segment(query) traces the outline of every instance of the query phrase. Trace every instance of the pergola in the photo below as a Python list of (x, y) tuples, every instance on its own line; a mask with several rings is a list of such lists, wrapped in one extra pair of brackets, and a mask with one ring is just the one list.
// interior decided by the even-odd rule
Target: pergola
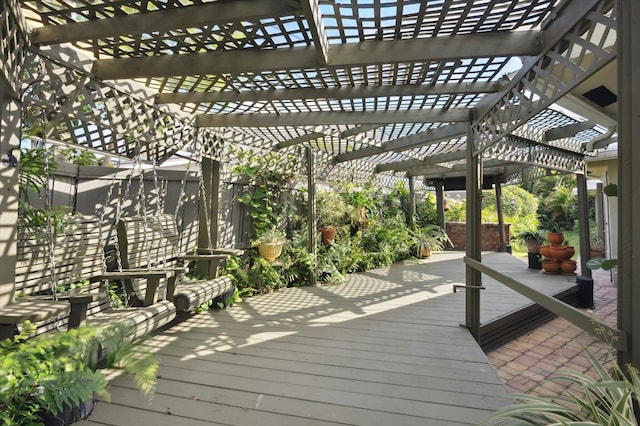
[[(637, 181), (631, 166), (638, 156), (631, 143), (640, 131), (634, 119), (640, 112), (636, 101), (640, 37), (632, 22), (640, 17), (640, 7), (634, 1), (586, 0), (437, 0), (342, 0), (94, 1), (4, 0), (0, 1), (2, 120), (3, 189), (0, 201), (2, 232), (2, 271), (11, 270), (17, 209), (17, 170), (9, 166), (12, 150), (19, 145), (21, 122), (37, 121), (35, 105), (47, 109), (49, 139), (128, 158), (140, 153), (146, 161), (163, 163), (195, 139), (215, 166), (224, 156), (224, 146), (241, 145), (258, 149), (302, 153), (324, 165), (328, 181), (350, 173), (382, 185), (400, 179), (439, 190), (464, 179), (468, 198), (467, 286), (480, 287), (480, 202), (483, 180), (499, 184), (532, 179), (552, 170), (578, 174), (582, 214), (586, 218), (585, 156), (598, 149), (617, 128), (621, 162), (620, 192), (621, 208), (619, 314), (620, 362), (640, 366), (640, 311), (633, 309), (640, 301), (639, 279), (631, 267), (640, 233), (632, 218), (640, 208), (631, 183)], [(477, 334), (479, 290), (467, 288), (467, 326)], [(617, 102), (600, 102), (602, 93), (618, 96)], [(583, 236), (583, 260), (589, 246)], [(1, 285), (12, 279), (3, 275)], [(36, 96), (35, 85), (43, 87)]]

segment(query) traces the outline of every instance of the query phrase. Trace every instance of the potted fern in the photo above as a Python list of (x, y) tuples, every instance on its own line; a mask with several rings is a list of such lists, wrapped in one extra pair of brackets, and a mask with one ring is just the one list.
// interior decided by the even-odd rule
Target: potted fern
[(447, 244), (453, 245), (447, 233), (440, 227), (436, 225), (430, 225), (426, 227), (418, 229), (414, 234), (417, 256), (421, 258), (427, 258), (431, 256), (433, 252), (443, 251)]
[(130, 340), (133, 330), (121, 325), (97, 328), (89, 326), (62, 332), (44, 335), (29, 339), (29, 335), (35, 328), (30, 323), (26, 323), (23, 332), (11, 339), (6, 339), (0, 343), (0, 424), (23, 425), (67, 425), (87, 417), (91, 412), (95, 403), (95, 396), (109, 397), (108, 382), (98, 366), (121, 368), (125, 371), (132, 374), (143, 393), (152, 394), (158, 365), (154, 355), (136, 349), (136, 343)]

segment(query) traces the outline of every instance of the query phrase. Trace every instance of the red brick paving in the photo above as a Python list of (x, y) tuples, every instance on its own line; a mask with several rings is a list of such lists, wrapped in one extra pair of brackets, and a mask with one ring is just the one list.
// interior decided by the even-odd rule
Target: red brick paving
[[(584, 346), (594, 353), (603, 353), (607, 346), (601, 343), (597, 339), (563, 319), (557, 318), (530, 332), (487, 354), (489, 359), (510, 390), (515, 393), (526, 393), (536, 395), (559, 395), (569, 386), (563, 382), (547, 381), (549, 377), (560, 370), (566, 368), (584, 372), (588, 371), (591, 364), (582, 352)], [(616, 300), (617, 290), (611, 283), (608, 272), (598, 271), (594, 273), (594, 309), (587, 311), (597, 318), (612, 325), (616, 325)]]

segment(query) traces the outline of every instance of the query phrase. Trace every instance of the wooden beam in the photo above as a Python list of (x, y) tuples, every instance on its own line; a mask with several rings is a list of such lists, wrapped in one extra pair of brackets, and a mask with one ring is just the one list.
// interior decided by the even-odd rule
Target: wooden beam
[(447, 110), (441, 109), (434, 109), (419, 111), (390, 111), (362, 112), (358, 111), (348, 112), (315, 112), (276, 114), (206, 114), (197, 116), (196, 121), (198, 127), (263, 127), (286, 126), (333, 125), (367, 124), (406, 123), (449, 122), (467, 121), (468, 113), (466, 108), (451, 108)]
[(638, 197), (638, 183), (640, 179), (640, 146), (637, 142), (640, 138), (640, 121), (636, 119), (640, 114), (640, 99), (637, 95), (640, 91), (640, 29), (637, 24), (640, 19), (640, 3), (636, 0), (618, 0), (617, 5), (618, 40), (617, 45), (618, 71), (618, 166), (619, 170), (618, 189), (618, 236), (618, 295), (618, 328), (627, 333), (629, 340), (629, 352), (618, 352), (618, 363), (623, 369), (629, 364), (636, 368), (640, 368), (640, 295), (640, 268), (636, 264), (640, 256), (640, 223), (638, 219), (640, 212), (640, 197)]
[(308, 200), (307, 224), (308, 240), (308, 251), (314, 260), (313, 265), (310, 269), (309, 276), (309, 286), (317, 286), (317, 269), (315, 265), (317, 256), (317, 240), (316, 217), (316, 196), (315, 173), (315, 160), (313, 150), (308, 146), (305, 151), (307, 166), (307, 178)]
[(449, 94), (468, 94), (491, 93), (497, 92), (500, 87), (499, 83), (493, 82), (472, 82), (468, 83), (447, 83), (432, 85), (428, 84), (414, 85), (395, 85), (344, 87), (266, 90), (235, 92), (231, 91), (219, 92), (195, 92), (159, 93), (156, 97), (156, 103), (216, 103), (239, 102), (255, 102), (285, 100), (336, 99), (375, 98), (397, 96), (411, 96)]
[(571, 137), (584, 130), (594, 128), (595, 123), (588, 121), (580, 122), (560, 127), (551, 129), (545, 132), (544, 137), (545, 141), (549, 141)]
[(317, 53), (318, 63), (321, 65), (326, 65), (329, 61), (329, 52), (330, 48), (328, 39), (324, 28), (318, 0), (301, 0), (301, 5), (307, 20)]
[(395, 171), (405, 171), (435, 164), (461, 160), (466, 158), (465, 150), (459, 150), (442, 154), (433, 155), (425, 157), (423, 160), (408, 160), (385, 164), (382, 164), (376, 167), (376, 172)]
[[(362, 133), (372, 126), (360, 126), (357, 128), (341, 131), (335, 129), (327, 126), (320, 125), (318, 126), (312, 126), (306, 129), (309, 133), (290, 139), (278, 143), (275, 148), (278, 150), (283, 149), (317, 139), (319, 138), (332, 137), (340, 139), (347, 139), (348, 137), (352, 137), (351, 142), (366, 144), (372, 144), (377, 142), (369, 138)], [(375, 125), (374, 128), (379, 126)]]
[(373, 146), (367, 147), (346, 153), (337, 155), (334, 160), (338, 163), (366, 157), (391, 151), (398, 152), (437, 143), (446, 140), (466, 135), (466, 129), (467, 125), (463, 123), (456, 124), (438, 127), (383, 143), (381, 147)]
[[(332, 52), (327, 67), (342, 68), (380, 64), (424, 62), (487, 57), (495, 56), (496, 51), (505, 56), (527, 56), (537, 54), (540, 50), (539, 33), (535, 31), (519, 31), (475, 34), (402, 40), (369, 41), (360, 43), (349, 43), (331, 46)], [(176, 55), (164, 55), (127, 58), (100, 59), (94, 62), (94, 73), (97, 78), (103, 80), (143, 77), (167, 77), (172, 76), (229, 74), (234, 75), (250, 72), (256, 73), (272, 71), (297, 70), (308, 68), (318, 68), (317, 53), (314, 47), (296, 47), (284, 49), (242, 49), (231, 51)]]
[(13, 90), (5, 80), (0, 78), (0, 152), (3, 161), (0, 165), (0, 210), (0, 272), (0, 307), (13, 302), (15, 291), (15, 270), (16, 264), (19, 185), (18, 177), (19, 173), (17, 162), (20, 154), (19, 147), (20, 143), (21, 111), (19, 102), (13, 98)]
[[(469, 125), (466, 153), (466, 200), (467, 204), (466, 215), (466, 254), (465, 259), (471, 259), (477, 262), (482, 262), (481, 245), (481, 222), (482, 200), (483, 167), (481, 154), (474, 153), (472, 140), (474, 136), (471, 128)], [(464, 266), (466, 270), (465, 313), (465, 325), (480, 345), (480, 295), (482, 284), (482, 273), (468, 265)]]
[(300, 15), (303, 10), (294, 2), (278, 0), (220, 0), (213, 3), (174, 8), (158, 11), (122, 16), (61, 25), (50, 25), (33, 29), (32, 42), (36, 44), (58, 44), (62, 43), (138, 34), (170, 31), (175, 29), (196, 27), (204, 25), (220, 24), (242, 20), (253, 21), (267, 17), (271, 18), (282, 16)]

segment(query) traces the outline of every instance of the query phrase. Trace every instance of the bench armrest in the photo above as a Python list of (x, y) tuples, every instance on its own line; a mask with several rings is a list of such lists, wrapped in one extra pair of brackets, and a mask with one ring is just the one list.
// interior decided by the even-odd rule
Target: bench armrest
[(148, 306), (152, 305), (158, 301), (158, 290), (161, 278), (164, 278), (170, 281), (175, 278), (173, 268), (168, 268), (165, 270), (127, 270), (103, 273), (102, 278), (105, 279), (122, 280), (140, 278), (145, 278), (147, 282), (143, 306)]

